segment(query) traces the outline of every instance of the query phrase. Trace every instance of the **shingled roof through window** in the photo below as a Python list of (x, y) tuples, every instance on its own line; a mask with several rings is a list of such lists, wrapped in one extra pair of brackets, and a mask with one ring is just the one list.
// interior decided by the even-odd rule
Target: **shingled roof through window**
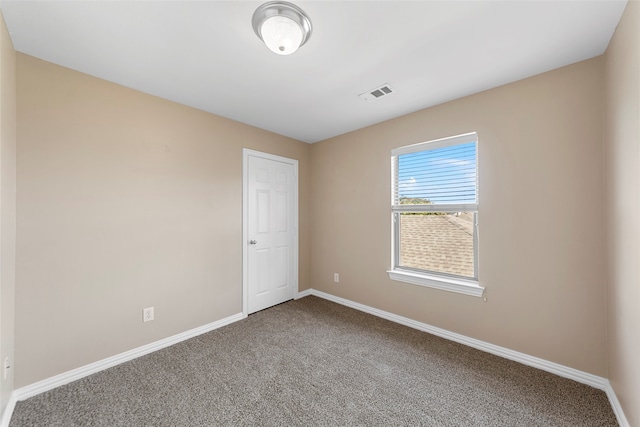
[(474, 276), (473, 235), (473, 213), (468, 213), (441, 215), (407, 214), (401, 214), (400, 241), (400, 266), (472, 277)]

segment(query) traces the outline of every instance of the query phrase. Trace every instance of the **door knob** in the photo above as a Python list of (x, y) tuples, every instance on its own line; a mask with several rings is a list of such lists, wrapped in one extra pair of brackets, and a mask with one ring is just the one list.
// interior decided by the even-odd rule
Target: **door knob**
[(253, 245), (257, 244), (257, 241), (255, 240), (251, 240), (250, 239), (249, 244)]

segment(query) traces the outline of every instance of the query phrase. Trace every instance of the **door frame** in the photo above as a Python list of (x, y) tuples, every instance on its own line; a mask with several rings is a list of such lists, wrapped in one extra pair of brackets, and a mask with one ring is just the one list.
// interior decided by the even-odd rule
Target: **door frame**
[(298, 241), (299, 237), (298, 220), (298, 214), (299, 210), (298, 201), (299, 197), (298, 182), (298, 162), (297, 160), (257, 151), (245, 148), (243, 148), (243, 195), (242, 199), (243, 203), (242, 208), (242, 265), (243, 270), (242, 277), (242, 310), (243, 318), (248, 317), (248, 248), (249, 244), (248, 227), (248, 222), (249, 218), (248, 214), (249, 180), (248, 160), (250, 156), (280, 162), (294, 166), (294, 184), (293, 201), (294, 207), (293, 211), (292, 224), (294, 234), (293, 245), (293, 258), (294, 280), (293, 286), (294, 292), (294, 299), (298, 299), (298, 274), (299, 250)]

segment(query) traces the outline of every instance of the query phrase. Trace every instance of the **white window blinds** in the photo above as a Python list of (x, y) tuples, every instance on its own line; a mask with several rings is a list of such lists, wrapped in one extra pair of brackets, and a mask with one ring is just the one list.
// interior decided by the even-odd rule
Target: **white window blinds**
[(438, 212), (477, 211), (478, 196), (477, 187), (477, 133), (470, 133), (453, 137), (402, 147), (392, 151), (393, 185), (393, 211), (429, 211)]

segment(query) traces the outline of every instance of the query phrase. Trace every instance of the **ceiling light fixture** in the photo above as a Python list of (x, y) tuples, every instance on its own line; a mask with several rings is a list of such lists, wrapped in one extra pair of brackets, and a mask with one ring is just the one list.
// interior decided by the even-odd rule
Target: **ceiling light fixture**
[(284, 55), (288, 55), (294, 52), (310, 38), (312, 31), (311, 22), (303, 10), (291, 3), (282, 1), (272, 1), (264, 4), (257, 8), (253, 15), (252, 20), (253, 29), (257, 35), (266, 45), (270, 50), (277, 54)]

